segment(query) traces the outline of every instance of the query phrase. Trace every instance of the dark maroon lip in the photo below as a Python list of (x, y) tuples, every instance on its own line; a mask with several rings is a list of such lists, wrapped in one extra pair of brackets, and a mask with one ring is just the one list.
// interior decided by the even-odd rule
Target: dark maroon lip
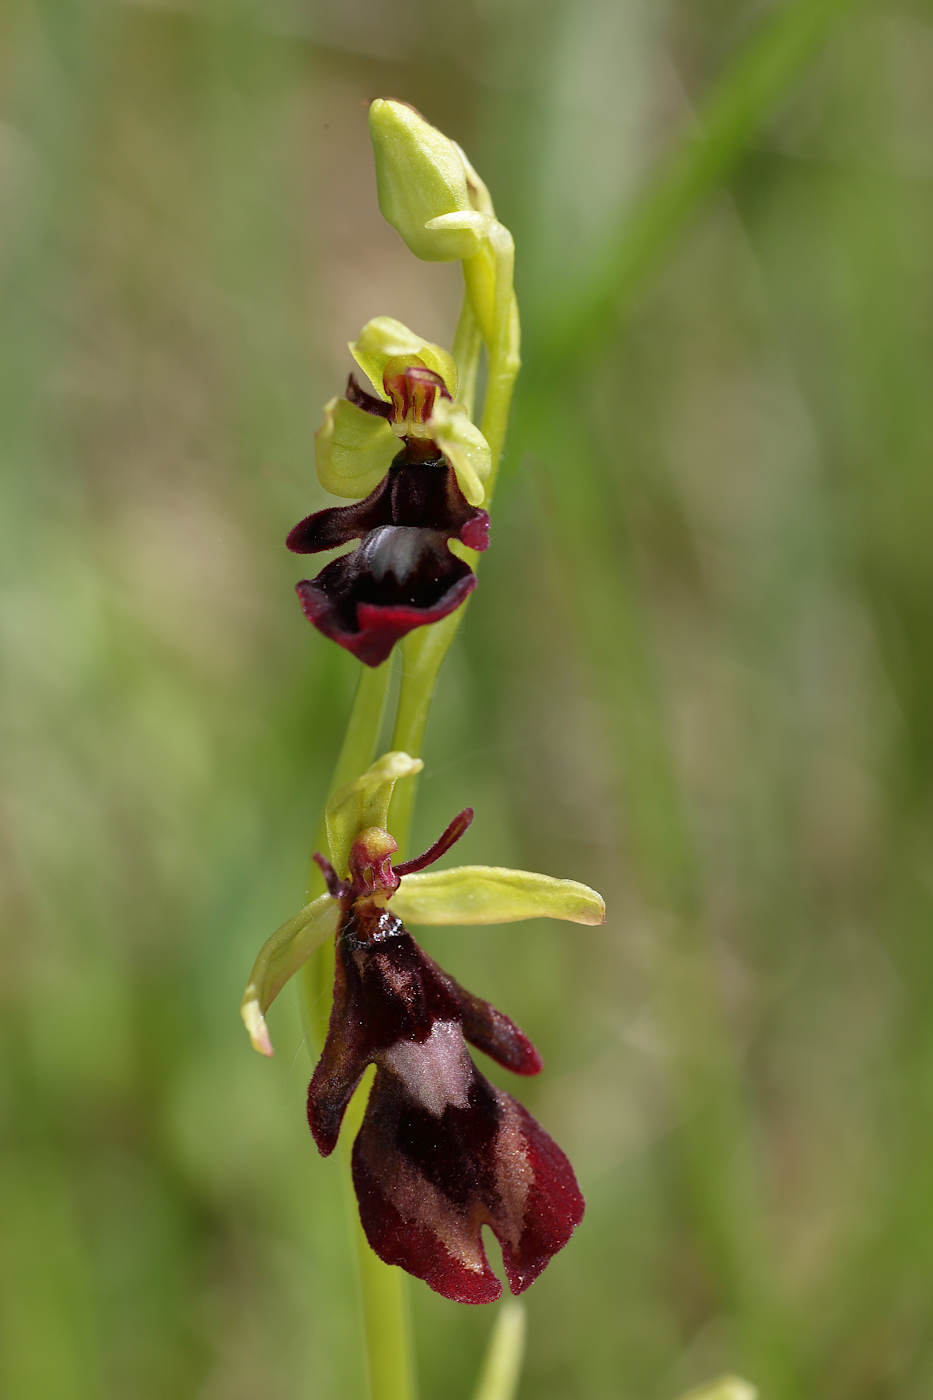
[[(397, 641), (416, 628), (440, 620), (456, 610), (475, 588), (477, 581), (471, 571), (456, 580), (434, 603), (420, 606), (400, 604), (382, 604), (355, 600), (351, 590), (340, 590), (339, 602), (329, 593), (325, 570), (314, 580), (299, 582), (297, 589), (303, 612), (318, 630), (350, 652), (366, 665), (377, 666), (387, 659)], [(355, 610), (355, 625), (347, 620), (347, 611)]]
[(312, 624), (367, 665), (376, 666), (386, 659), (397, 641), (414, 629), (440, 620), (461, 606), (477, 582), (470, 565), (450, 552), (448, 541), (454, 537), (478, 552), (488, 546), (489, 517), (485, 511), (470, 506), (459, 488), (454, 470), (444, 456), (422, 457), (423, 443), (416, 449), (405, 446), (394, 460), (385, 478), (364, 501), (316, 512), (293, 528), (286, 543), (294, 553), (314, 553), (358, 539), (359, 548), (332, 561), (313, 579), (300, 581), (297, 590), (303, 611)]

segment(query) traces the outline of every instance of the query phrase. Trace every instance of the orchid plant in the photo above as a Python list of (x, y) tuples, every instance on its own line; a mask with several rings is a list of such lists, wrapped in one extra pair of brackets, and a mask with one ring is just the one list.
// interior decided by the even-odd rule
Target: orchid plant
[[(474, 565), (489, 543), (489, 511), (519, 359), (519, 319), (512, 285), (513, 245), (482, 182), (459, 147), (404, 103), (377, 100), (369, 108), (380, 208), (418, 258), (462, 262), (466, 297), (451, 353), (387, 316), (372, 319), (348, 348), (370, 387), (351, 374), (344, 397), (329, 400), (315, 441), (318, 478), (328, 492), (353, 503), (321, 509), (295, 525), (286, 542), (295, 553), (311, 554), (360, 541), (296, 588), (304, 614), (317, 629), (363, 662), (346, 737), (336, 769), (304, 907), (266, 942), (256, 961), (242, 1003), (242, 1016), (257, 1051), (273, 1054), (265, 1013), (288, 980), (299, 974), (309, 1035), (321, 1052), (308, 1090), (308, 1123), (321, 1155), (332, 1154), (347, 1118), (356, 1137), (348, 1158), (361, 1222), (359, 1258), (371, 1389), (374, 1400), (408, 1400), (413, 1392), (399, 1267), (451, 1300), (471, 1304), (494, 1302), (503, 1290), (486, 1257), (481, 1231), (487, 1224), (498, 1239), (510, 1288), (521, 1294), (568, 1241), (583, 1215), (584, 1202), (567, 1156), (515, 1098), (490, 1084), (473, 1062), (468, 1045), (519, 1075), (536, 1075), (543, 1066), (535, 1047), (509, 1017), (462, 987), (420, 948), (405, 925), (477, 925), (550, 917), (592, 926), (605, 921), (602, 897), (577, 881), (485, 865), (429, 870), (468, 829), (473, 810), (461, 811), (420, 857), (397, 859), (406, 841), (423, 734), (438, 672), (477, 580)], [(518, 1381), (523, 1325), (515, 1309), (500, 1311), (478, 1393), (482, 1400), (509, 1400)], [(404, 656), (391, 751), (373, 760), (383, 722), (391, 655), (397, 643)], [(473, 422), (477, 372), (483, 347), (488, 360), (481, 423)], [(332, 983), (327, 1024), (314, 1015)]]
[[(584, 1201), (567, 1157), (516, 1099), (489, 1083), (469, 1056), (468, 1044), (520, 1075), (537, 1074), (543, 1066), (535, 1047), (508, 1017), (463, 988), (420, 949), (405, 925), (502, 923), (544, 915), (592, 925), (604, 921), (603, 900), (584, 884), (484, 865), (428, 871), (469, 827), (473, 810), (461, 812), (429, 850), (415, 859), (396, 859), (406, 840), (421, 741), (437, 675), (476, 579), (473, 565), (489, 544), (489, 509), (519, 359), (519, 321), (512, 284), (513, 246), (484, 185), (460, 148), (403, 103), (378, 100), (369, 108), (380, 208), (419, 258), (462, 261), (466, 294), (452, 353), (391, 318), (375, 317), (348, 347), (367, 384), (350, 375), (345, 396), (328, 402), (315, 441), (317, 474), (326, 491), (351, 503), (321, 509), (295, 525), (286, 542), (295, 553), (313, 554), (358, 540), (357, 546), (296, 586), (301, 607), (312, 625), (363, 662), (347, 735), (337, 766), (307, 902), (261, 949), (244, 996), (241, 1013), (257, 1051), (273, 1053), (264, 1014), (287, 981), (301, 972), (309, 1027), (322, 1050), (308, 1092), (308, 1123), (321, 1154), (332, 1154), (347, 1112), (357, 1125), (351, 1168), (365, 1242), (360, 1255), (371, 1389), (374, 1397), (399, 1400), (410, 1393), (411, 1375), (396, 1265), (459, 1303), (486, 1303), (500, 1297), (501, 1287), (486, 1258), (481, 1231), (488, 1224), (502, 1245), (504, 1266), (513, 1293), (525, 1290), (566, 1242), (583, 1216)], [(517, 1378), (521, 1328), (510, 1313), (501, 1314), (483, 1384), (491, 1399), (508, 1396)], [(373, 761), (383, 718), (391, 654), (398, 642), (405, 653), (392, 751)], [(486, 347), (487, 383), (481, 423), (473, 422), (477, 371)], [(313, 1026), (313, 1008), (332, 976), (330, 1024)], [(351, 1103), (370, 1065), (376, 1066), (364, 1110)]]

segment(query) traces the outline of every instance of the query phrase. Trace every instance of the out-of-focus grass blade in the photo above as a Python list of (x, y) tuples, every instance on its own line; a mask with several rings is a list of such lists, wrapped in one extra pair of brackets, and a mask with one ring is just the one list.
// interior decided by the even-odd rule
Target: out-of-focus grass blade
[(686, 134), (654, 176), (639, 203), (607, 237), (603, 253), (589, 274), (568, 292), (537, 332), (548, 358), (563, 358), (599, 341), (617, 319), (626, 302), (701, 200), (720, 184), (774, 104), (803, 71), (834, 24), (851, 8), (855, 0), (798, 0), (785, 6), (753, 36), (712, 90), (698, 114), (698, 127)]
[(690, 1391), (680, 1400), (758, 1400), (758, 1389), (748, 1382), (736, 1376), (726, 1375), (711, 1383)]

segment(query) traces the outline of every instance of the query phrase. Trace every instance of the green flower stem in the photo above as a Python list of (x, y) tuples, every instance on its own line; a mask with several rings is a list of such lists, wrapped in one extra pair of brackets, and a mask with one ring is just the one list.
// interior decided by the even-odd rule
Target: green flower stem
[(373, 1077), (370, 1069), (349, 1103), (341, 1133), (341, 1150), (347, 1168), (344, 1173), (345, 1193), (357, 1259), (365, 1337), (369, 1387), (372, 1400), (415, 1400), (416, 1390), (412, 1360), (411, 1330), (407, 1298), (406, 1277), (400, 1268), (387, 1265), (372, 1251), (360, 1223), (350, 1168), (352, 1145), (361, 1125)]
[[(360, 672), (347, 729), (334, 771), (327, 799), (366, 769), (373, 761), (382, 723), (391, 671), (391, 657), (376, 668), (360, 665)], [(301, 992), (312, 1049), (319, 1049), (324, 1042), (329, 1014), (329, 995), (333, 984), (334, 950), (328, 941), (305, 964), (300, 977)], [(305, 902), (309, 902), (325, 891), (323, 877), (313, 858), (309, 858)], [(323, 816), (315, 838), (314, 851), (327, 852), (326, 826)]]
[(345, 1175), (349, 1198), (349, 1208), (353, 1216), (360, 1280), (371, 1400), (415, 1400), (416, 1388), (413, 1370), (411, 1328), (408, 1305), (406, 1276), (399, 1267), (386, 1265), (371, 1249), (360, 1222), (349, 1170)]
[[(350, 1151), (362, 1121), (372, 1075), (368, 1075), (350, 1102), (341, 1134), (341, 1149), (346, 1165), (344, 1176), (348, 1215), (357, 1257), (369, 1386), (371, 1400), (414, 1400), (415, 1394), (404, 1276), (400, 1269), (386, 1265), (372, 1252), (360, 1224), (350, 1172)], [(348, 727), (335, 768), (328, 797), (365, 770), (374, 759), (382, 723), (391, 671), (391, 658), (376, 668), (361, 666)], [(328, 942), (306, 962), (300, 980), (302, 1016), (309, 1048), (314, 1054), (324, 1043), (330, 1011), (335, 952), (332, 942)], [(323, 878), (313, 860), (309, 865), (307, 900), (313, 899), (323, 888)], [(326, 828), (322, 820), (314, 849), (326, 850)]]
[[(346, 1164), (346, 1190), (356, 1243), (371, 1400), (414, 1400), (414, 1383), (404, 1277), (400, 1269), (386, 1265), (371, 1251), (359, 1222), (350, 1173), (350, 1147), (361, 1124), (371, 1079), (368, 1075), (350, 1103), (341, 1136)], [(505, 438), (512, 393), (519, 366), (519, 321), (512, 285), (514, 246), (508, 231), (496, 224), (490, 239), (495, 271), (492, 335), (487, 343), (489, 374), (481, 428), (491, 448), (492, 466), (485, 493), (488, 506)], [(464, 615), (462, 607), (448, 617), (408, 635), (400, 646), (404, 668), (391, 747), (419, 757), (439, 670)], [(375, 756), (386, 701), (391, 660), (376, 668), (362, 667), (354, 703), (329, 795), (364, 771)], [(301, 979), (302, 1011), (309, 1043), (321, 1046), (327, 1031), (335, 952), (328, 943), (306, 962)], [(479, 317), (468, 287), (453, 347), (459, 375), (458, 398), (472, 414), (482, 342)], [(504, 1322), (505, 1331), (493, 1350), (497, 1359), (485, 1382), (484, 1400), (509, 1400), (520, 1366), (521, 1334), (519, 1321)], [(414, 778), (396, 785), (388, 824), (401, 849), (406, 845), (415, 796)], [(312, 861), (308, 877), (308, 901), (324, 887), (320, 872)], [(326, 832), (321, 829), (315, 849), (326, 849)]]
[[(513, 289), (514, 243), (507, 229), (495, 224), (490, 240), (495, 259), (494, 333), (487, 349), (489, 372), (481, 428), (491, 448), (492, 465), (486, 485), (486, 507), (491, 500), (506, 434), (514, 384), (519, 369), (520, 323)], [(439, 670), (464, 616), (465, 606), (448, 617), (408, 635), (400, 645), (404, 666), (392, 745), (418, 758), (420, 754)], [(462, 385), (469, 387), (471, 413), (480, 349), (479, 322), (472, 301), (470, 277), (453, 349)], [(402, 851), (407, 844), (418, 781), (413, 778), (396, 786), (390, 810), (389, 826)], [(477, 556), (469, 550), (470, 561), (475, 568)]]
[(492, 496), (505, 439), (513, 390), (520, 365), (520, 331), (518, 311), (513, 289), (514, 244), (509, 231), (497, 223), (492, 228), (490, 240), (495, 257), (494, 329), (491, 342), (487, 344), (488, 362), (488, 380), (481, 427), (491, 450), (492, 464), (486, 487), (487, 506)]
[(465, 406), (472, 420), (474, 411), (478, 368), (482, 342), (481, 332), (468, 294), (464, 299), (452, 350), (458, 373), (457, 400)]
[[(400, 749), (416, 757), (420, 756), (430, 708), (440, 667), (459, 628), (465, 609), (461, 607), (439, 622), (410, 633), (401, 644), (404, 669), (392, 742), (393, 749)], [(417, 788), (417, 778), (413, 777), (396, 785), (390, 809), (389, 825), (402, 853), (406, 849)]]
[[(328, 797), (365, 770), (373, 760), (382, 722), (391, 670), (391, 658), (378, 667), (373, 668), (361, 665), (356, 691), (347, 729), (333, 775)], [(329, 940), (309, 958), (299, 976), (300, 996), (310, 1051), (315, 1052), (322, 1047), (326, 1036), (334, 971), (334, 949)], [(324, 880), (314, 860), (309, 858), (306, 886), (306, 904), (325, 891)], [(314, 851), (328, 852), (326, 826), (323, 817), (315, 838)]]
[[(328, 798), (367, 769), (374, 759), (381, 729), (392, 665), (391, 657), (378, 666), (372, 667), (361, 664), (355, 695), (347, 729), (333, 775)], [(318, 837), (319, 842), (326, 841), (326, 828), (323, 823)], [(312, 870), (320, 881), (320, 872), (312, 862)]]
[(503, 1302), (499, 1307), (488, 1346), (485, 1360), (473, 1400), (513, 1400), (520, 1376), (525, 1344), (525, 1312), (522, 1304), (514, 1300)]

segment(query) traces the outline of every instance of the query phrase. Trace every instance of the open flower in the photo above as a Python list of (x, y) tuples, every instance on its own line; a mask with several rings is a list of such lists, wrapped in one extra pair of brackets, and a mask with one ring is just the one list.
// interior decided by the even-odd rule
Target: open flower
[(489, 516), (481, 507), (491, 456), (484, 438), (455, 399), (457, 370), (448, 352), (419, 338), (400, 323), (384, 316), (369, 322), (350, 350), (377, 392), (369, 394), (351, 374), (345, 399), (333, 399), (325, 407), (325, 422), (316, 436), (317, 471), (323, 486), (334, 494), (361, 499), (356, 505), (322, 510), (301, 521), (288, 535), (287, 546), (296, 553), (314, 553), (359, 539), (357, 549), (330, 562), (316, 578), (296, 585), (304, 613), (317, 628), (371, 666), (381, 664), (397, 640), (416, 627), (439, 620), (457, 608), (477, 584), (468, 561), (448, 548), (452, 538), (473, 551), (487, 548)]
[(584, 885), (530, 873), (480, 866), (425, 872), (468, 828), (473, 811), (462, 811), (425, 855), (392, 867), (396, 844), (384, 827), (393, 782), (423, 766), (403, 753), (387, 754), (328, 806), (328, 836), (334, 864), (318, 856), (329, 891), (273, 936), (258, 958), (243, 1003), (243, 1017), (258, 1050), (272, 1054), (263, 1014), (285, 981), (325, 936), (337, 934), (334, 1002), (326, 1042), (308, 1092), (308, 1121), (321, 1154), (332, 1153), (349, 1100), (369, 1063), (376, 1065), (376, 1076), (351, 1159), (362, 1225), (373, 1250), (386, 1262), (399, 1265), (453, 1301), (492, 1302), (502, 1291), (485, 1255), (480, 1229), (488, 1224), (501, 1244), (508, 1282), (516, 1294), (529, 1286), (582, 1220), (584, 1203), (567, 1157), (513, 1096), (492, 1086), (473, 1064), (467, 1042), (518, 1074), (538, 1074), (542, 1063), (533, 1045), (510, 1019), (461, 987), (418, 947), (402, 920), (430, 924), (495, 923), (546, 915), (593, 925), (604, 921), (603, 901)]

